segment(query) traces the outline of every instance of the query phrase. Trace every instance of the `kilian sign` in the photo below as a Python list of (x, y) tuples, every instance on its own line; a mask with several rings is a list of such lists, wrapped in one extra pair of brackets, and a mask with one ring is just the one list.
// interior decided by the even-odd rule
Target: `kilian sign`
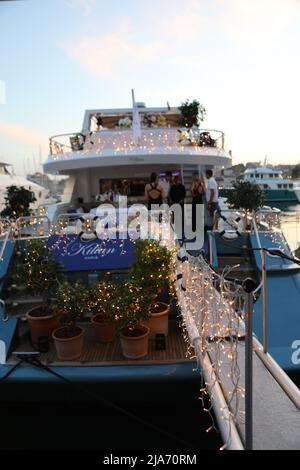
[(97, 238), (97, 237), (87, 240), (80, 236), (75, 234), (62, 236), (54, 235), (49, 238), (48, 245), (55, 259), (62, 264), (64, 268), (68, 271), (101, 270), (106, 270), (127, 269), (134, 260), (133, 243), (130, 239), (108, 239), (106, 240)]

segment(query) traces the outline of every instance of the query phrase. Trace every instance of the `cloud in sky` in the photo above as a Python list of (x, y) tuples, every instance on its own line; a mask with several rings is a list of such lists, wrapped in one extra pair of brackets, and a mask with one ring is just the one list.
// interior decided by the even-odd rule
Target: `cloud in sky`
[(28, 128), (11, 122), (9, 123), (0, 121), (0, 133), (6, 136), (22, 143), (26, 145), (33, 146), (37, 146), (40, 144), (45, 144), (48, 140), (48, 136), (34, 131)]
[(220, 13), (217, 17), (218, 25), (228, 36), (237, 41), (241, 41), (258, 47), (264, 44), (270, 45), (275, 39), (281, 36), (283, 32), (287, 30), (291, 24), (299, 19), (300, 13), (299, 0), (253, 0), (249, 1), (233, 0), (217, 0), (220, 8)]
[[(145, 6), (145, 13), (141, 29), (138, 22), (134, 22), (130, 17), (121, 17), (117, 26), (113, 25), (110, 31), (96, 35), (83, 35), (71, 40), (65, 40), (60, 44), (68, 55), (90, 73), (98, 78), (106, 78), (112, 76), (117, 72), (125, 71), (131, 67), (145, 65), (163, 57), (168, 61), (174, 60), (177, 51), (178, 57), (183, 56), (186, 64), (189, 59), (191, 66), (194, 60), (194, 56), (190, 54), (191, 50), (206, 46), (210, 47), (209, 41), (217, 35), (223, 35), (224, 39), (233, 40), (236, 49), (244, 50), (244, 54), (251, 53), (262, 55), (267, 47), (272, 51), (276, 52), (276, 39), (282, 36), (292, 23), (300, 18), (299, 0), (253, 0), (249, 1), (233, 0), (216, 0), (209, 2), (205, 0), (186, 0), (182, 9), (182, 1), (175, 0), (170, 9), (169, 0), (163, 0), (157, 1), (153, 7)], [(85, 0), (65, 0), (75, 5), (85, 4)], [(89, 11), (95, 4), (94, 0), (88, 0), (86, 4)], [(161, 14), (157, 15), (158, 7)]]
[(102, 77), (106, 78), (114, 75), (117, 70), (121, 70), (130, 65), (138, 67), (146, 63), (157, 56), (162, 51), (163, 47), (162, 42), (154, 40), (147, 42), (140, 42), (135, 40), (131, 32), (116, 32), (103, 35), (84, 36), (75, 41), (69, 41), (62, 44), (63, 49), (67, 52), (68, 56), (80, 63), (84, 68), (97, 77)]

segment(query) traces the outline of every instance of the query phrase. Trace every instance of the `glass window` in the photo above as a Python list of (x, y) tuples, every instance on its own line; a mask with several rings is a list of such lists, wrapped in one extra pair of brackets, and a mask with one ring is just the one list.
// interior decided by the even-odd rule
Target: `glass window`
[(289, 186), (287, 184), (283, 184), (283, 187), (286, 188)]
[(268, 189), (268, 185), (266, 184), (263, 185), (264, 189)]
[(275, 173), (275, 177), (278, 178), (279, 176), (279, 174)]
[(255, 177), (258, 178), (259, 178), (259, 174), (256, 174)]
[(289, 188), (293, 189), (291, 188), (293, 188), (293, 184), (289, 184)]
[(279, 184), (277, 185), (280, 190), (282, 188), (282, 184)]
[(273, 178), (273, 174), (269, 174), (269, 177), (272, 178)]
[(255, 176), (252, 174), (249, 176), (252, 178)]

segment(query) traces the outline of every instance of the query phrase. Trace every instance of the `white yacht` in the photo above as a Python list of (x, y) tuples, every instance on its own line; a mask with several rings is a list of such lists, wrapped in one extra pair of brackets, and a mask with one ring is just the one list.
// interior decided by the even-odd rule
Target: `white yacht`
[[(283, 171), (266, 166), (258, 166), (258, 167), (246, 170), (242, 175), (243, 180), (259, 185), (264, 192), (266, 202), (293, 202), (297, 203), (300, 199), (300, 191), (296, 184), (291, 179), (283, 178)], [(231, 189), (231, 185), (228, 188), (224, 188), (224, 193), (221, 190), (221, 194), (225, 195), (225, 192)]]
[(37, 209), (41, 206), (47, 204), (48, 200), (47, 198), (49, 191), (43, 187), (29, 180), (22, 176), (15, 175), (12, 167), (9, 163), (0, 162), (0, 211), (4, 209), (5, 203), (5, 198), (8, 187), (13, 186), (22, 187), (33, 192), (37, 201), (29, 206), (34, 210)]
[[(162, 175), (167, 171), (181, 175), (184, 184), (189, 190), (193, 174), (197, 172), (202, 175), (207, 168), (223, 168), (231, 164), (231, 156), (225, 149), (224, 132), (213, 130), (179, 128), (178, 120), (181, 114), (179, 108), (147, 108), (144, 103), (136, 103), (136, 109), (95, 109), (85, 111), (81, 132), (57, 135), (50, 138), (50, 154), (44, 166), (45, 173), (66, 174), (70, 176), (61, 205), (57, 207), (56, 212), (64, 209), (80, 196), (87, 207), (100, 195), (111, 191), (127, 195), (129, 203), (140, 202), (143, 198), (145, 185), (149, 180), (150, 173), (154, 171)], [(139, 139), (135, 138), (132, 124), (136, 110), (138, 112), (139, 126)]]
[(267, 201), (297, 202), (298, 200), (295, 190), (293, 181), (291, 179), (283, 178), (282, 171), (269, 167), (263, 166), (252, 169), (247, 169), (244, 174), (244, 180), (254, 182), (258, 184), (265, 192), (266, 200)]

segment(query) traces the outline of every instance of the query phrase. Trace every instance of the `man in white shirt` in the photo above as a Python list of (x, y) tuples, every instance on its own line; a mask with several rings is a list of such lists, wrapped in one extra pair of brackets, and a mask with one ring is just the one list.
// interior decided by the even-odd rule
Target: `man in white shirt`
[(172, 179), (172, 173), (171, 171), (167, 171), (165, 175), (165, 178), (160, 178), (159, 183), (159, 184), (163, 190), (163, 200), (164, 202), (170, 204), (169, 195), (171, 187)]
[(213, 217), (215, 211), (221, 209), (219, 208), (218, 199), (218, 186), (216, 181), (214, 177), (213, 176), (213, 171), (209, 169), (206, 172), (207, 183), (206, 188), (206, 201), (207, 209), (211, 217)]

